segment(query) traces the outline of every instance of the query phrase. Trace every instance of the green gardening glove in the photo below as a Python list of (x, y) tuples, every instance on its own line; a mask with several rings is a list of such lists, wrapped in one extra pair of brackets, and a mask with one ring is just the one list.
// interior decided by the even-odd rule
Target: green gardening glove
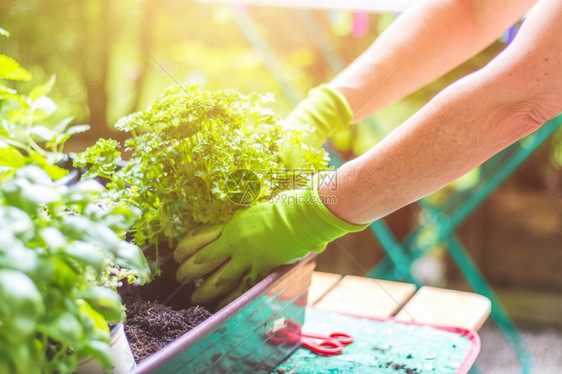
[[(226, 304), (244, 292), (279, 265), (293, 262), (309, 253), (322, 251), (329, 242), (349, 232), (363, 230), (367, 225), (356, 225), (345, 222), (333, 215), (320, 200), (317, 190), (317, 182), (314, 182), (306, 188), (288, 191), (275, 196), (268, 202), (237, 211), (229, 222), (220, 225), (204, 226), (191, 231), (180, 243), (174, 251), (174, 257), (181, 265), (177, 273), (178, 282), (189, 282), (206, 276), (205, 281), (193, 292), (192, 299), (193, 304), (203, 304), (221, 299), (221, 304)], [(317, 175), (313, 180), (318, 181)]]
[(329, 138), (336, 133), (348, 128), (352, 120), (353, 114), (349, 105), (345, 97), (325, 84), (324, 84), (310, 90), (307, 98), (300, 102), (286, 119), (284, 125), (287, 128), (299, 128), (304, 125), (308, 125), (315, 129), (313, 133), (307, 135), (303, 140), (305, 144), (314, 147), (319, 147)]
[[(319, 148), (333, 135), (348, 128), (352, 120), (353, 114), (349, 105), (345, 97), (341, 94), (324, 84), (310, 90), (307, 98), (300, 102), (288, 117), (284, 120), (283, 127), (287, 129), (297, 129), (308, 128), (312, 131), (304, 136), (302, 140), (304, 144), (315, 149)], [(288, 143), (279, 154), (287, 166), (294, 168), (300, 168), (306, 150), (299, 147), (291, 147)]]

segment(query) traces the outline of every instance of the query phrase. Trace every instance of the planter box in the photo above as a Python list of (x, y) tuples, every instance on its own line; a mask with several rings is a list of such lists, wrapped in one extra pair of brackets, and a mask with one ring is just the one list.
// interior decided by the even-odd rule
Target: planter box
[(290, 319), (302, 325), (304, 320), (308, 289), (315, 264), (315, 255), (311, 255), (292, 265), (282, 266), (240, 297), (218, 311), (205, 321), (162, 349), (143, 361), (134, 369), (132, 373), (212, 373), (269, 372), (297, 348), (298, 344), (282, 345), (267, 344), (267, 331), (283, 326), (285, 320)]

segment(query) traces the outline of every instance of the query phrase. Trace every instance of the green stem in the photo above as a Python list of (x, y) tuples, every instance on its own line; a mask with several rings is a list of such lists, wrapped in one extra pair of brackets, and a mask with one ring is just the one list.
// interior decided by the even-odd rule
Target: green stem
[(63, 345), (62, 346), (60, 350), (59, 350), (53, 358), (52, 361), (55, 362), (57, 361), (59, 357), (67, 351), (68, 347), (69, 346)]
[(28, 140), (29, 144), (33, 150), (43, 156), (46, 156), (46, 152), (30, 137), (28, 137)]
[(20, 149), (27, 151), (29, 150), (29, 147), (26, 145), (17, 141), (7, 138), (2, 139), (7, 143)]

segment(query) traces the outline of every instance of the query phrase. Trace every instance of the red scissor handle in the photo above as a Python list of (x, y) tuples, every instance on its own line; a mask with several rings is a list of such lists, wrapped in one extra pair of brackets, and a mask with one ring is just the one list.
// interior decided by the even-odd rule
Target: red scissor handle
[(343, 346), (353, 342), (353, 337), (348, 334), (340, 332), (335, 332), (328, 335), (308, 333), (301, 333), (301, 326), (290, 319), (285, 322), (285, 326), (277, 331), (269, 330), (265, 334), (268, 339), (268, 344), (281, 345), (279, 344), (291, 345), (300, 341), (301, 345), (309, 349), (315, 353), (325, 355), (333, 355), (342, 353)]
[(350, 335), (346, 333), (340, 332), (335, 332), (328, 335), (331, 337), (338, 340), (341, 344), (346, 345), (351, 344), (353, 341), (353, 337)]
[(339, 343), (343, 345), (347, 345), (353, 342), (353, 338), (351, 335), (341, 332), (335, 332), (328, 335), (309, 333), (304, 333), (300, 334), (304, 337), (322, 340), (335, 340)]
[(324, 339), (323, 338), (307, 337), (303, 336), (301, 339), (301, 345), (309, 349), (313, 352), (318, 354), (327, 355), (333, 355), (342, 353), (343, 349), (343, 344), (336, 339), (332, 338)]

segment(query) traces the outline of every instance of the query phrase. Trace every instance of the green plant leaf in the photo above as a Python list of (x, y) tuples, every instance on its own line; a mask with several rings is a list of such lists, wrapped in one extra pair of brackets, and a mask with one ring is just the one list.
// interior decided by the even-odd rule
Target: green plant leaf
[(19, 361), (17, 356), (13, 358), (12, 358), (10, 354), (12, 347), (12, 345), (7, 342), (0, 342), (0, 350), (1, 352), (5, 352), (5, 356), (10, 357), (4, 360), (0, 360), (0, 373), (12, 373), (17, 372), (17, 368), (16, 370), (15, 365)]
[(72, 135), (85, 132), (89, 130), (90, 130), (90, 125), (77, 125), (70, 127), (66, 132), (66, 134), (71, 135)]
[(107, 321), (118, 322), (123, 321), (125, 317), (124, 309), (121, 303), (121, 298), (116, 292), (104, 287), (91, 287), (79, 293), (79, 297), (88, 302), (92, 308), (101, 314)]
[(55, 83), (56, 79), (55, 75), (52, 75), (50, 79), (46, 82), (33, 88), (29, 93), (29, 97), (31, 101), (35, 101), (41, 97), (48, 95), (51, 91)]
[[(144, 270), (139, 276), (133, 267), (139, 262), (129, 261), (131, 268), (121, 269), (115, 260), (121, 255), (130, 260), (131, 252), (121, 250), (124, 233), (122, 222), (131, 222), (134, 210), (123, 207), (108, 207), (93, 198), (103, 189), (99, 183), (92, 181), (82, 182), (72, 186), (55, 186), (46, 171), (35, 165), (28, 165), (18, 169), (0, 183), (0, 350), (2, 357), (0, 368), (20, 373), (75, 372), (79, 359), (91, 354), (105, 365), (110, 365), (109, 336), (106, 319), (121, 320), (125, 317), (119, 296), (113, 289), (123, 278), (131, 282), (146, 277)], [(10, 161), (13, 155), (5, 151), (7, 144), (0, 142), (0, 155)], [(47, 157), (34, 155), (34, 161), (49, 163)], [(110, 227), (105, 221), (115, 220)], [(30, 155), (24, 162), (33, 162)], [(133, 246), (141, 256), (143, 252)]]
[(35, 343), (36, 339), (29, 339), (29, 340), (20, 342), (17, 344), (11, 344), (9, 348), (7, 349), (16, 369), (9, 373), (30, 373), (41, 374), (41, 369), (37, 365), (38, 360), (42, 357), (40, 355), (45, 353), (39, 350)]
[(78, 193), (88, 195), (92, 193), (96, 193), (100, 192), (104, 190), (104, 186), (98, 181), (94, 180), (86, 180), (75, 184), (69, 187), (69, 193)]
[(2, 320), (1, 327), (11, 332), (5, 335), (9, 339), (14, 343), (20, 342), (34, 332), (36, 326), (39, 318), (43, 314), (45, 310), (41, 295), (34, 283), (26, 274), (18, 271), (4, 269), (0, 271), (0, 315), (2, 315)]
[[(10, 180), (4, 183), (1, 188), (5, 198), (10, 204), (23, 210), (31, 215), (37, 214), (41, 205), (52, 203), (60, 199), (60, 194), (52, 187), (44, 184), (34, 183), (33, 179), (21, 178), (16, 180)], [(44, 173), (41, 169), (37, 168), (36, 169), (24, 168), (17, 171), (15, 175), (23, 176), (23, 170), (28, 178), (42, 177)]]
[(22, 168), (25, 164), (25, 158), (18, 149), (0, 141), (0, 165), (9, 167), (15, 169)]
[(104, 224), (116, 231), (123, 230), (127, 230), (132, 227), (138, 218), (142, 214), (141, 210), (135, 207), (131, 206), (126, 206), (122, 205), (118, 205), (112, 208), (112, 210), (107, 214), (103, 216), (103, 220)]
[(23, 211), (15, 207), (10, 206), (8, 207), (3, 207), (0, 211), (0, 222), (2, 225), (2, 231), (9, 231), (13, 234), (17, 236), (22, 236), (23, 233), (29, 232), (34, 230), (33, 223), (30, 217)]
[(145, 281), (149, 280), (150, 274), (150, 269), (146, 258), (140, 248), (133, 244), (123, 241), (118, 245), (117, 250), (117, 255), (115, 259), (116, 264), (129, 269), (133, 269), (137, 271), (138, 275), (141, 280)]
[(83, 216), (69, 216), (64, 218), (64, 220), (60, 228), (65, 235), (76, 240), (86, 240), (93, 244), (97, 245), (104, 251), (115, 253), (121, 242), (121, 240), (116, 233), (106, 226), (100, 223), (91, 220)]
[(130, 132), (137, 128), (137, 123), (135, 123), (138, 117), (139, 117), (139, 113), (134, 113), (119, 119), (115, 124), (114, 126), (117, 130), (125, 132)]
[(60, 255), (57, 258), (54, 254), (49, 257), (45, 257), (41, 258), (42, 266), (41, 266), (43, 273), (38, 275), (49, 282), (54, 286), (59, 287), (67, 292), (66, 290), (71, 290), (75, 288), (80, 278), (79, 270), (74, 268)]
[(0, 246), (3, 248), (10, 248), (9, 250), (0, 252), (4, 252), (0, 258), (0, 267), (5, 268), (9, 268), (31, 274), (38, 269), (38, 257), (35, 251), (25, 247), (20, 240), (18, 240), (13, 236), (11, 236), (4, 231), (0, 231), (1, 236), (0, 239)]
[(0, 98), (10, 98), (14, 97), (17, 93), (17, 91), (16, 90), (0, 84)]
[(53, 127), (53, 131), (54, 131), (59, 134), (63, 134), (74, 119), (74, 117), (67, 117), (59, 122)]
[(81, 344), (84, 336), (84, 328), (76, 316), (68, 311), (63, 310), (59, 310), (54, 313), (49, 313), (50, 318), (39, 326), (40, 331), (41, 331), (57, 342), (67, 345), (71, 347), (79, 345)]
[(45, 96), (41, 96), (34, 101), (31, 106), (32, 111), (33, 115), (33, 122), (35, 123), (43, 120), (49, 117), (57, 110), (57, 106), (55, 102), (51, 99)]
[(94, 180), (86, 180), (74, 184), (69, 187), (67, 192), (63, 195), (63, 201), (67, 204), (86, 204), (92, 200), (93, 194), (99, 193), (105, 189), (98, 181)]
[(0, 79), (14, 80), (21, 81), (27, 81), (31, 79), (31, 74), (27, 70), (22, 67), (13, 59), (7, 56), (0, 54)]
[(69, 171), (54, 164), (53, 164), (46, 159), (45, 156), (37, 152), (30, 152), (29, 155), (30, 160), (31, 160), (45, 172), (46, 172), (49, 177), (54, 180), (57, 180), (67, 175)]
[(83, 353), (87, 356), (91, 356), (95, 358), (101, 364), (103, 368), (109, 371), (113, 366), (113, 357), (111, 349), (109, 344), (105, 342), (97, 340), (90, 340), (84, 347)]
[(56, 250), (63, 248), (67, 244), (67, 240), (63, 234), (55, 227), (45, 227), (40, 230), (40, 236), (43, 240), (48, 248)]
[(35, 166), (28, 166), (17, 171), (16, 175), (17, 179), (15, 180), (15, 184), (18, 184), (18, 181), (25, 180), (37, 185), (44, 186), (51, 186), (51, 180), (48, 175), (44, 170), (39, 167)]
[(92, 327), (93, 335), (98, 339), (108, 343), (110, 342), (110, 330), (108, 325), (108, 321), (86, 301), (82, 299), (78, 299), (77, 302), (82, 317), (92, 322)]
[(34, 140), (41, 142), (49, 141), (53, 139), (56, 135), (52, 130), (45, 126), (39, 125), (37, 125), (30, 128), (29, 132)]
[(65, 249), (65, 253), (71, 257), (85, 264), (94, 268), (98, 272), (102, 272), (104, 263), (104, 258), (98, 247), (92, 244), (87, 242), (75, 241), (67, 246)]
[(110, 139), (99, 139), (94, 146), (90, 147), (76, 156), (73, 163), (75, 167), (84, 167), (89, 166), (88, 171), (84, 176), (85, 179), (100, 177), (111, 179), (117, 168), (117, 163), (121, 161), (121, 152), (118, 151), (119, 144), (116, 140)]

